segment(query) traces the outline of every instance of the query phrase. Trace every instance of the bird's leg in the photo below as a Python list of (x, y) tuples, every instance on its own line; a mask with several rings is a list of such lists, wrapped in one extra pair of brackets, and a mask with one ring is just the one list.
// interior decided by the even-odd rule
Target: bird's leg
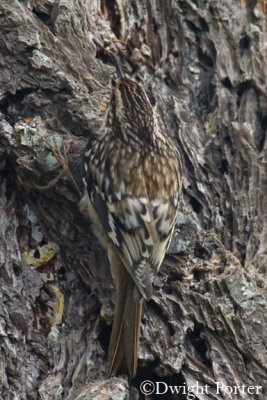
[(82, 195), (76, 182), (72, 175), (70, 170), (66, 152), (64, 145), (63, 146), (63, 155), (55, 138), (53, 138), (54, 146), (50, 143), (47, 140), (46, 142), (49, 146), (52, 153), (56, 159), (59, 165), (60, 164), (62, 168), (62, 169), (58, 175), (57, 177), (50, 181), (47, 185), (41, 186), (34, 183), (34, 185), (37, 189), (41, 190), (45, 190), (53, 188), (61, 178), (65, 177), (72, 182), (75, 188), (79, 195), (80, 196)]

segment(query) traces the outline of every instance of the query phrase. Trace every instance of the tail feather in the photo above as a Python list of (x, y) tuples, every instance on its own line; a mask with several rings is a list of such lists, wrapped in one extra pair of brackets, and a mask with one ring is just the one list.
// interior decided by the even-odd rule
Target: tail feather
[(120, 270), (116, 275), (116, 298), (115, 313), (111, 336), (109, 346), (108, 361), (109, 359), (109, 367), (108, 372), (109, 376), (117, 373), (122, 368), (127, 368), (130, 379), (136, 376), (137, 359), (139, 344), (140, 328), (142, 313), (143, 299), (139, 302), (134, 302), (134, 290), (135, 284), (121, 261)]

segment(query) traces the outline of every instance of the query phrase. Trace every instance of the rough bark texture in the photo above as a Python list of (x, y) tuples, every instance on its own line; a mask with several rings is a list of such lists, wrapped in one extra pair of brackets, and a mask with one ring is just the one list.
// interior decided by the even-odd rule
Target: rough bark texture
[[(0, 0), (0, 331), (0, 395), (2, 399), (146, 399), (138, 387), (143, 380), (159, 381), (189, 388), (197, 382), (202, 386), (209, 385), (210, 394), (195, 392), (196, 399), (266, 399), (266, 335), (267, 197), (267, 155), (266, 2), (258, 0), (210, 0), (131, 0)], [(80, 161), (88, 137), (97, 131), (103, 119), (105, 106), (109, 99), (114, 68), (107, 63), (101, 46), (112, 45), (129, 77), (141, 82), (164, 121), (168, 132), (179, 148), (184, 162), (183, 199), (172, 244), (155, 284), (153, 300), (146, 304), (142, 325), (139, 366), (136, 381), (128, 382), (125, 376), (106, 379), (107, 350), (112, 316), (113, 287), (106, 257), (94, 238), (89, 219), (79, 213), (79, 198), (70, 182), (60, 181), (54, 188), (40, 189), (61, 170), (47, 143), (55, 141), (66, 148), (73, 173), (80, 185)], [(229, 385), (262, 385), (259, 395), (216, 393), (216, 381)], [(169, 391), (163, 395), (149, 398), (186, 399), (187, 395), (173, 394)]]

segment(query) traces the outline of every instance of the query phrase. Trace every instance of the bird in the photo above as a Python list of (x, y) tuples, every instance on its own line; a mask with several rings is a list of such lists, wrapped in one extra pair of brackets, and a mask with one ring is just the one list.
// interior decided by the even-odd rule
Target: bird
[(84, 193), (80, 203), (87, 207), (94, 231), (102, 246), (106, 249), (116, 290), (116, 298), (114, 316), (108, 352), (108, 376), (114, 376), (124, 369), (132, 380), (136, 375), (143, 302), (150, 300), (153, 294), (153, 281), (159, 270), (170, 242), (174, 228), (181, 192), (182, 163), (178, 149), (167, 133), (163, 122), (152, 106), (143, 87), (132, 79), (126, 77), (113, 53), (110, 58), (118, 73), (113, 83), (110, 101), (107, 107), (103, 123), (98, 133), (91, 136), (85, 150), (82, 168), (82, 178), (84, 186)]

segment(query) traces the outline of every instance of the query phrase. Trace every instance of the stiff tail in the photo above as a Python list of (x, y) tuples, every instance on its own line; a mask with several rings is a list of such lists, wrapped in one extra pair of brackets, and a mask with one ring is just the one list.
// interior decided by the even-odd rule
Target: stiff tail
[(129, 377), (132, 378), (136, 376), (138, 350), (139, 346), (140, 325), (141, 321), (142, 313), (143, 299), (139, 302), (134, 302), (134, 290), (135, 284), (121, 261), (117, 262), (115, 278), (116, 284), (116, 299), (115, 312), (111, 336), (109, 346), (108, 358), (109, 362), (109, 367), (108, 372), (109, 376), (117, 373), (122, 368), (128, 370)]

